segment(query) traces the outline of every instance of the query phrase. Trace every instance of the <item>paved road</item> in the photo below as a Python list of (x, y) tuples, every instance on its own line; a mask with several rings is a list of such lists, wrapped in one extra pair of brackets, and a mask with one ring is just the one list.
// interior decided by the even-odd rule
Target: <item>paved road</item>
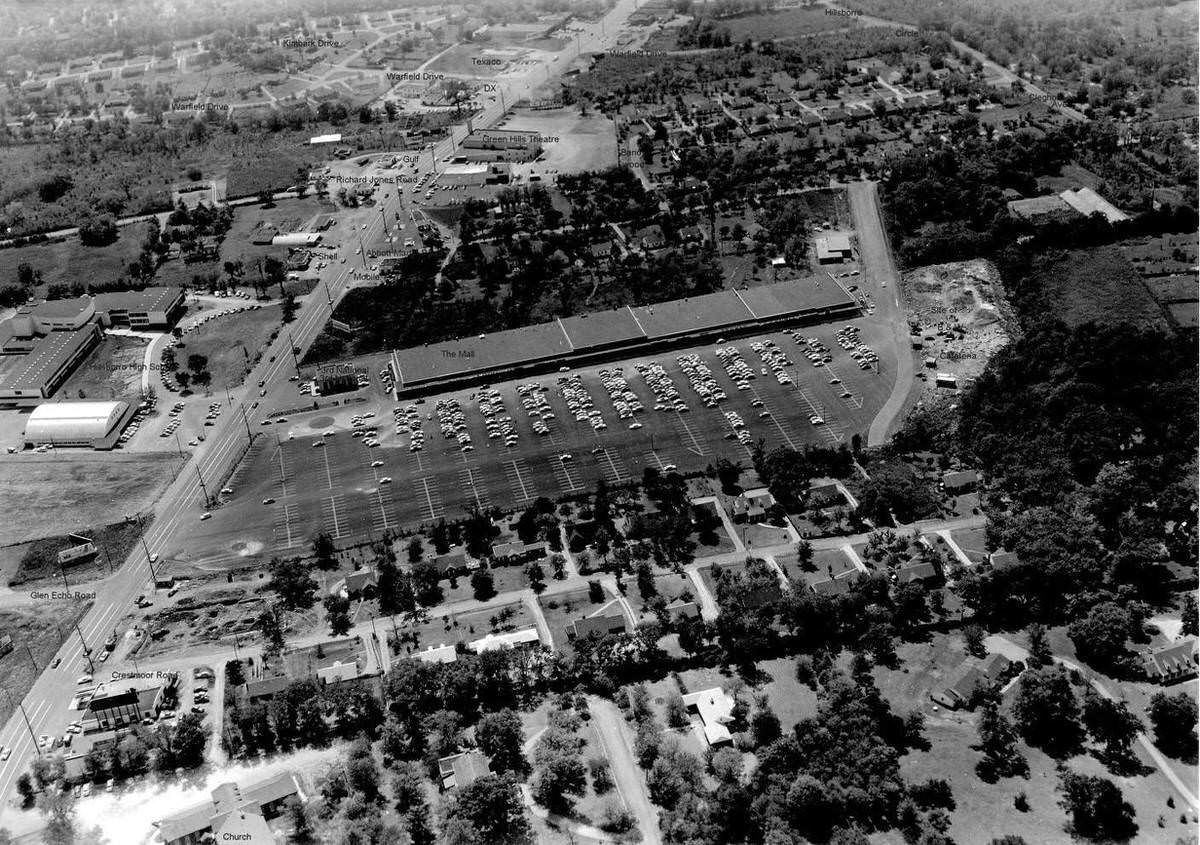
[(910, 346), (906, 314), (900, 300), (900, 278), (883, 223), (876, 182), (853, 182), (846, 187), (858, 237), (864, 283), (869, 285), (876, 308), (876, 317), (887, 322), (891, 327), (897, 371), (892, 393), (870, 426), (867, 441), (869, 446), (886, 444), (889, 430), (902, 411), (914, 378), (914, 366)]
[[(318, 287), (301, 304), (297, 317), (266, 351), (240, 391), (239, 400), (254, 405), (245, 409), (251, 428), (264, 417), (267, 409), (252, 398), (254, 387), (261, 381), (272, 396), (291, 387), (287, 379), (293, 369), (292, 343), (304, 353), (322, 329), (332, 309), (349, 286), (359, 258), (352, 254), (360, 241), (372, 245), (386, 240), (385, 221), (402, 209), (403, 202), (391, 191), (388, 197), (376, 208), (344, 211), (339, 217), (339, 226), (329, 237), (337, 237), (350, 228), (359, 236), (340, 245), (339, 254), (347, 262), (331, 261)], [(160, 554), (183, 538), (205, 508), (202, 484), (213, 493), (240, 458), (247, 441), (246, 428), (240, 413), (226, 415), (210, 432), (208, 440), (198, 448), (154, 508), (155, 521), (144, 537), (149, 553)], [(9, 804), (17, 778), (37, 753), (36, 734), (61, 735), (72, 714), (67, 708), (76, 689), (75, 678), (84, 670), (84, 645), (78, 636), (66, 639), (56, 655), (60, 662), (59, 669), (44, 669), (16, 712), (0, 730), (0, 745), (12, 749), (11, 759), (0, 765), (0, 812)], [(97, 597), (78, 625), (84, 641), (95, 655), (106, 637), (132, 610), (135, 595), (152, 592), (151, 565), (140, 548), (132, 552), (117, 573), (96, 586)], [(586, 28), (575, 41), (575, 56), (581, 51), (603, 49), (635, 7), (635, 0), (621, 0), (602, 22)], [(467, 133), (465, 126), (454, 127), (447, 138), (420, 154), (419, 169), (437, 169), (437, 159), (452, 154)], [(475, 125), (492, 126), (505, 112), (499, 101), (475, 118)], [(164, 215), (144, 215), (120, 221), (126, 224)], [(63, 229), (54, 236), (74, 236), (78, 229)], [(248, 204), (258, 201), (251, 198), (231, 204)], [(509, 88), (526, 80), (505, 81)], [(109, 664), (97, 664), (97, 669), (115, 669)], [(175, 659), (172, 666), (192, 662)]]
[[(1138, 732), (1137, 741), (1148, 756), (1176, 790), (1194, 810), (1200, 810), (1200, 801), (1195, 792), (1184, 783), (1167, 760), (1155, 746), (1149, 736), (1144, 732)], [(993, 635), (986, 638), (985, 643), (989, 650), (1003, 654), (1011, 659), (1029, 660), (1029, 651), (1003, 635)], [(1088, 679), (1094, 689), (1104, 698), (1111, 701), (1121, 700), (1115, 695), (1087, 669), (1066, 657), (1054, 655), (1053, 660), (1070, 670), (1076, 671)]]
[(612, 763), (611, 768), (617, 788), (627, 807), (637, 819), (642, 842), (646, 845), (661, 845), (662, 841), (659, 828), (657, 810), (650, 801), (643, 777), (634, 757), (623, 717), (611, 701), (589, 695), (588, 702), (591, 715), (607, 754)]

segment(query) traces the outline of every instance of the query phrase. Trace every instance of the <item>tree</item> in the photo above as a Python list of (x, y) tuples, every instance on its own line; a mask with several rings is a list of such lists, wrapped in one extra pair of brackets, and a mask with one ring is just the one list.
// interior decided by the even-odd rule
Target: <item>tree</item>
[(312, 548), (317, 567), (325, 571), (336, 569), (338, 565), (335, 555), (336, 551), (332, 536), (325, 532), (320, 532), (313, 537)]
[(442, 601), (443, 593), (440, 583), (440, 574), (435, 564), (430, 561), (419, 561), (413, 565), (411, 573), (418, 603), (427, 607), (435, 605)]
[(112, 243), (118, 238), (118, 229), (115, 218), (110, 214), (105, 213), (97, 215), (90, 215), (79, 224), (79, 236), (81, 243), (87, 246), (104, 246)]
[(23, 809), (27, 809), (33, 805), (36, 792), (30, 775), (26, 772), (22, 772), (17, 779), (16, 786), (22, 802), (21, 805)]
[(1123, 702), (1115, 702), (1105, 698), (1089, 685), (1085, 688), (1082, 713), (1084, 725), (1094, 740), (1104, 745), (1105, 762), (1111, 767), (1124, 767), (1133, 761), (1131, 745), (1143, 726), (1140, 720)]
[(1197, 615), (1200, 614), (1195, 593), (1188, 591), (1184, 596), (1181, 610), (1182, 634), (1186, 636), (1195, 636), (1200, 635), (1200, 620)]
[(770, 744), (782, 736), (782, 728), (779, 718), (770, 707), (764, 695), (758, 702), (756, 709), (750, 720), (750, 728), (755, 747), (760, 748)]
[(665, 703), (667, 726), (676, 729), (686, 728), (690, 723), (688, 711), (681, 694), (673, 690), (667, 694)]
[(1151, 698), (1148, 713), (1153, 731), (1155, 744), (1163, 753), (1189, 762), (1195, 760), (1197, 739), (1196, 731), (1197, 717), (1197, 705), (1185, 692), (1169, 696), (1159, 691)]
[(351, 627), (351, 620), (349, 615), (350, 603), (349, 599), (338, 594), (332, 594), (325, 597), (323, 604), (327, 612), (327, 620), (332, 632), (336, 636), (346, 635)]
[(310, 845), (315, 842), (314, 833), (304, 804), (299, 801), (294, 801), (289, 804), (289, 817), (293, 831), (290, 841), (296, 845)]
[(430, 814), (428, 805), (422, 801), (413, 805), (405, 815), (405, 826), (408, 833), (411, 845), (434, 845), (436, 838), (430, 823)]
[(815, 571), (814, 561), (814, 551), (810, 542), (802, 539), (798, 542), (796, 547), (797, 561), (802, 571), (808, 572)]
[(983, 628), (975, 624), (969, 624), (964, 626), (962, 630), (967, 650), (970, 655), (977, 657), (982, 657), (986, 656), (986, 649), (984, 645), (985, 632)]
[(588, 760), (588, 767), (593, 791), (598, 795), (604, 794), (612, 789), (614, 785), (609, 762), (606, 757), (593, 757)]
[(988, 699), (983, 702), (977, 727), (979, 738), (978, 748), (986, 755), (976, 766), (977, 773), (983, 780), (991, 782), (1000, 777), (1006, 777), (1027, 774), (1028, 764), (1017, 748), (1017, 736), (1012, 724), (1000, 710), (996, 700)]
[(1040, 748), (1055, 757), (1062, 757), (1074, 752), (1079, 746), (1081, 735), (1079, 707), (1067, 673), (1061, 666), (1056, 665), (1037, 670), (1028, 670), (1021, 676), (1013, 706), (1013, 712), (1020, 733), (1029, 744)]
[(480, 720), (476, 728), (476, 739), (480, 749), (490, 757), (492, 771), (498, 773), (510, 771), (523, 780), (529, 773), (529, 764), (523, 752), (524, 734), (519, 718), (513, 710), (507, 708), (498, 712), (485, 714)]
[(1130, 661), (1126, 643), (1130, 633), (1131, 622), (1129, 613), (1122, 607), (1113, 602), (1101, 602), (1090, 609), (1085, 617), (1071, 622), (1068, 628), (1068, 633), (1075, 645), (1078, 656), (1090, 665), (1102, 671), (1120, 673), (1128, 670)]
[(1124, 798), (1119, 788), (1111, 781), (1102, 777), (1082, 775), (1067, 770), (1061, 775), (1059, 787), (1063, 794), (1059, 804), (1068, 813), (1073, 834), (1095, 840), (1122, 840), (1131, 837), (1138, 828), (1133, 821), (1134, 809)]
[(406, 549), (408, 560), (410, 564), (414, 564), (422, 559), (424, 552), (424, 546), (419, 536), (414, 536), (409, 542)]
[(312, 607), (316, 589), (316, 582), (310, 577), (308, 568), (299, 557), (285, 558), (275, 557), (270, 562), (271, 586), (279, 597), (281, 605), (286, 609), (299, 610)]
[(258, 628), (263, 637), (264, 642), (263, 649), (263, 656), (264, 660), (281, 653), (285, 645), (284, 633), (279, 617), (279, 610), (274, 606), (269, 604), (260, 614), (258, 618)]
[(285, 324), (291, 323), (294, 319), (298, 306), (296, 301), (294, 295), (289, 292), (284, 294), (281, 304), (281, 322)]
[(377, 562), (378, 583), (377, 587), (378, 593), (380, 612), (385, 614), (410, 613), (415, 610), (415, 600), (411, 579), (406, 573), (400, 571), (390, 555), (384, 555)]
[(481, 567), (472, 573), (470, 580), (474, 598), (479, 601), (485, 601), (497, 595), (494, 584), (494, 577), (490, 570)]
[(1049, 645), (1046, 629), (1043, 625), (1035, 622), (1029, 625), (1027, 629), (1027, 634), (1029, 654), (1028, 666), (1035, 669), (1052, 664), (1052, 652)]
[(576, 750), (557, 750), (552, 753), (544, 755), (542, 760), (538, 763), (534, 777), (532, 791), (534, 799), (552, 812), (567, 813), (571, 808), (570, 796), (582, 796), (586, 788), (586, 773), (584, 765)]
[(545, 578), (545, 571), (538, 561), (532, 561), (526, 565), (524, 572), (532, 588), (536, 593), (540, 593), (546, 589)]
[(400, 760), (395, 762), (395, 772), (393, 780), (392, 793), (395, 803), (396, 811), (402, 814), (406, 813), (415, 805), (424, 801), (424, 779), (419, 765), (413, 761)]
[(170, 732), (168, 745), (175, 767), (194, 768), (203, 764), (205, 746), (208, 738), (208, 733), (205, 729), (202, 715), (194, 713), (187, 713), (180, 718)]
[[(447, 811), (447, 824), (443, 831), (443, 841), (449, 843), (455, 841), (451, 837), (451, 820), (466, 824), (475, 835), (473, 839), (457, 841), (463, 842), (486, 843), (490, 845), (530, 845), (533, 840), (532, 831), (520, 792), (515, 781), (509, 776), (487, 775), (458, 790), (458, 795)], [(455, 825), (457, 830), (462, 831), (462, 825)]]
[(591, 580), (588, 583), (588, 597), (590, 602), (595, 603), (603, 603), (605, 599), (605, 593), (602, 585), (599, 581)]
[(46, 824), (43, 834), (43, 842), (47, 845), (73, 845), (76, 841), (74, 797), (69, 790), (45, 789), (38, 798), (38, 807), (46, 818)]

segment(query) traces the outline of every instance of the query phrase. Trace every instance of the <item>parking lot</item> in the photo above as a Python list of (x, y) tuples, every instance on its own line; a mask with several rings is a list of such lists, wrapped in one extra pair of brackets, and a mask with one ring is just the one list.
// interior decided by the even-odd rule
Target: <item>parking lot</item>
[(640, 477), (646, 467), (684, 471), (702, 469), (722, 456), (749, 466), (753, 445), (762, 439), (767, 447), (848, 444), (855, 433), (863, 434), (891, 390), (895, 364), (865, 360), (855, 343), (882, 350), (885, 328), (867, 318), (792, 331), (781, 331), (449, 394), (416, 402), (369, 402), (294, 416), (273, 424), (236, 477), (230, 502), (216, 511), (205, 531), (246, 542), (248, 532), (268, 550), (282, 551), (303, 546), (321, 529), (343, 542), (463, 515), (473, 508), (515, 508), (540, 497), (588, 492), (602, 478), (614, 484)]

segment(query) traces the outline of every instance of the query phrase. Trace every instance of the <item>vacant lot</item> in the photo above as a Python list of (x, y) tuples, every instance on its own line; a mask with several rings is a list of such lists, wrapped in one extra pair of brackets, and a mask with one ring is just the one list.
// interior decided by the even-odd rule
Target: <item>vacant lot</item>
[(1056, 260), (1046, 261), (1033, 277), (1042, 294), (1044, 307), (1057, 315), (1068, 325), (1076, 326), (1092, 322), (1105, 325), (1126, 324), (1150, 328), (1166, 328), (1165, 318), (1133, 265), (1114, 247), (1100, 247), (1093, 250), (1068, 252)]
[(207, 370), (212, 374), (212, 388), (239, 385), (258, 359), (270, 336), (280, 325), (281, 313), (278, 305), (269, 305), (257, 310), (247, 310), (208, 321), (195, 332), (187, 334), (177, 349), (177, 356), (181, 369), (186, 369), (188, 357), (195, 354), (205, 355), (208, 360)]
[[(617, 145), (615, 127), (611, 119), (603, 115), (591, 114), (582, 118), (576, 108), (559, 109), (519, 112), (502, 124), (505, 129), (538, 133), (543, 139), (544, 155), (531, 166), (533, 171), (544, 172), (548, 168), (565, 172), (580, 172), (601, 170), (617, 165)], [(517, 167), (519, 172), (525, 168)]]
[(7, 545), (37, 538), (57, 536), (84, 526), (109, 524), (122, 520), (125, 515), (148, 510), (174, 475), (180, 462), (178, 456), (171, 454), (117, 454), (79, 453), (60, 456), (31, 456), (9, 457), (0, 462), (0, 543)]
[(70, 629), (91, 606), (91, 602), (61, 601), (44, 601), (18, 611), (0, 611), (0, 629), (12, 636), (15, 649), (0, 659), (0, 678), (4, 679), (3, 687), (7, 694), (0, 697), (0, 722), (6, 722), (12, 713), (15, 703), (22, 700), (31, 687), (39, 672), (30, 661), (30, 651), (39, 667), (44, 668), (56, 652)]
[(62, 572), (58, 562), (58, 553), (79, 544), (65, 536), (50, 537), (3, 549), (0, 553), (9, 553), (19, 557), (18, 569), (8, 582), (13, 586), (26, 582), (66, 577), (72, 584), (107, 574), (123, 562), (150, 524), (149, 520), (122, 521), (105, 526), (76, 525), (72, 532), (92, 540), (100, 552), (94, 557), (68, 564)]
[[(39, 244), (0, 250), (0, 284), (17, 283), (17, 267), (24, 262), (41, 273), (44, 285), (86, 281), (96, 283), (115, 281), (138, 256), (145, 227), (139, 224), (122, 229), (122, 236), (115, 243), (102, 247), (83, 246), (76, 238), (68, 238), (61, 242)], [(40, 294), (45, 288), (38, 288)]]
[(105, 336), (80, 368), (73, 373), (58, 392), (58, 396), (67, 399), (85, 399), (100, 400), (123, 399), (140, 396), (142, 371), (145, 349), (148, 342), (143, 338), (114, 335)]

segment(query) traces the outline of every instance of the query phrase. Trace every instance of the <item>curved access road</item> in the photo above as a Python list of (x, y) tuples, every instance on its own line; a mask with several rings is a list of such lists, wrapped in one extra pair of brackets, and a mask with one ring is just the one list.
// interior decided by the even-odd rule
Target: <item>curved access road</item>
[(877, 318), (891, 326), (897, 371), (891, 394), (869, 427), (867, 446), (877, 446), (886, 442), (889, 431), (902, 412), (914, 380), (914, 362), (910, 349), (907, 319), (900, 298), (900, 278), (887, 236), (879, 206), (878, 187), (876, 182), (860, 181), (847, 184), (848, 196), (857, 234), (864, 282), (870, 290), (877, 309)]

